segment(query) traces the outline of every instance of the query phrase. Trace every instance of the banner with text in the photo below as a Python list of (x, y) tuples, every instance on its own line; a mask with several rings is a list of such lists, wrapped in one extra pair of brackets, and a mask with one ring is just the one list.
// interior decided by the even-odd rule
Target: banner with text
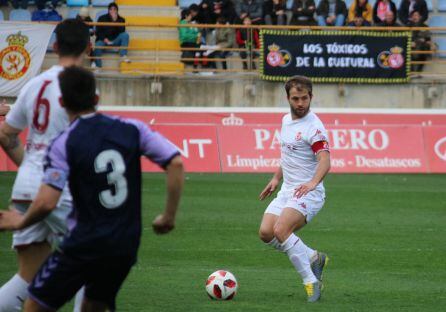
[(347, 82), (370, 83), (403, 83), (409, 81), (411, 38), (410, 32), (383, 32), (361, 31), (310, 31), (300, 32), (263, 30), (261, 34), (261, 69), (262, 77), (267, 80), (285, 80), (294, 75), (303, 75), (311, 78), (315, 82)]
[(44, 58), (51, 35), (56, 25), (54, 25), (8, 22), (1, 22), (0, 33), (0, 96), (9, 96), (7, 97), (17, 96), (19, 92), (25, 84), (39, 72)]
[[(361, 115), (344, 113), (344, 116), (320, 113), (321, 119), (350, 121), (349, 115), (357, 124), (342, 123), (338, 124), (326, 123), (330, 143), (332, 172), (349, 173), (446, 173), (446, 114), (439, 114), (435, 116), (428, 114), (410, 115), (382, 114), (380, 119), (377, 114), (365, 114)], [(177, 123), (165, 124), (157, 124), (156, 120), (169, 119), (160, 112), (139, 112), (135, 116), (134, 112), (114, 111), (114, 114), (140, 119), (173, 142), (181, 152), (187, 172), (274, 172), (280, 164), (280, 116), (276, 113), (262, 113), (262, 121), (267, 123), (254, 123), (259, 113), (189, 113), (182, 117), (177, 113)], [(16, 167), (8, 159), (2, 150), (0, 156), (0, 171), (15, 171)], [(148, 160), (143, 160), (142, 169), (146, 172), (158, 172), (162, 170)], [(187, 120), (199, 120), (198, 116), (210, 124), (187, 124)], [(382, 124), (387, 121), (401, 120), (401, 124)], [(25, 142), (26, 130), (21, 136), (21, 141)], [(376, 119), (375, 125), (368, 123)], [(404, 119), (408, 116), (414, 117)]]

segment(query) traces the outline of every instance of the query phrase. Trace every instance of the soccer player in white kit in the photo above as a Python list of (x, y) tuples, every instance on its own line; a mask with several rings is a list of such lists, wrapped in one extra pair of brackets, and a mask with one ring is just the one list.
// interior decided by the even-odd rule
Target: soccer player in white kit
[[(56, 28), (56, 38), (55, 48), (59, 57), (59, 64), (52, 67), (47, 71), (30, 80), (22, 89), (15, 103), (0, 128), (0, 145), (15, 164), (19, 166), (12, 193), (12, 207), (24, 214), (38, 192), (44, 172), (43, 168), (46, 149), (57, 135), (68, 127), (69, 121), (67, 114), (60, 103), (61, 93), (58, 80), (58, 76), (65, 66), (82, 65), (83, 59), (88, 49), (89, 41), (89, 29), (81, 20), (69, 19), (59, 24)], [(23, 302), (28, 296), (27, 287), (42, 264), (51, 253), (51, 245), (64, 235), (66, 231), (66, 219), (71, 210), (71, 196), (68, 189), (65, 189), (56, 210), (44, 220), (22, 230), (14, 232), (12, 246), (17, 251), (18, 259), (18, 273), (0, 288), (0, 312), (21, 311)], [(26, 128), (28, 128), (25, 151), (17, 136)]]
[(281, 139), (281, 165), (260, 195), (260, 199), (263, 200), (271, 195), (276, 189), (283, 177), (283, 184), (277, 196), (269, 205), (265, 211), (259, 231), (261, 240), (280, 251), (286, 253), (295, 268), (302, 277), (309, 302), (314, 302), (320, 299), (322, 284), (322, 271), (328, 259), (325, 254), (316, 251), (305, 245), (301, 238), (293, 233), (303, 228), (323, 207), (325, 199), (325, 192), (322, 180), (329, 171), (330, 167), (330, 157), (327, 133), (320, 119), (309, 109), (313, 95), (311, 80), (303, 76), (295, 76), (288, 80), (285, 85), (286, 92), (291, 111), (282, 118)]

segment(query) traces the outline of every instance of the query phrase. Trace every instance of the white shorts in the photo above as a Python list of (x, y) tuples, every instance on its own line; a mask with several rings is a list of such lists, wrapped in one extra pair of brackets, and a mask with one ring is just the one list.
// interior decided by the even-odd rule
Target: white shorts
[[(26, 245), (39, 242), (47, 241), (51, 244), (57, 244), (60, 242), (67, 231), (67, 221), (68, 215), (71, 211), (72, 208), (71, 201), (66, 202), (62, 201), (59, 201), (58, 205), (54, 211), (47, 217), (43, 220), (32, 225), (24, 229), (13, 232), (13, 238), (12, 247), (16, 248), (22, 245)], [(13, 203), (14, 208), (20, 212), (25, 213), (31, 203)]]
[(282, 189), (278, 193), (276, 198), (271, 202), (265, 211), (265, 213), (268, 213), (280, 216), (284, 208), (292, 208), (298, 211), (304, 215), (307, 223), (311, 221), (317, 213), (321, 210), (323, 206), (325, 201), (325, 197), (314, 191), (310, 192), (306, 195), (299, 198), (293, 197), (294, 189), (290, 190)]

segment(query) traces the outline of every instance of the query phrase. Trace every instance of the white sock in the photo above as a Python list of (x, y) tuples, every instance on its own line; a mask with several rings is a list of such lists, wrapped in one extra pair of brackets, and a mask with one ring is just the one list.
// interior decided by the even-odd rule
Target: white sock
[(17, 274), (15, 274), (11, 279), (0, 288), (0, 312), (18, 312), (22, 311), (23, 305), (28, 296), (28, 283)]
[(310, 260), (311, 263), (317, 256), (317, 252), (313, 249), (304, 244), (304, 247), (305, 245), (307, 255)]
[(295, 268), (301, 276), (304, 284), (313, 283), (318, 281), (311, 269), (310, 262), (310, 258), (307, 253), (308, 248), (303, 242), (303, 241), (294, 234), (291, 234), (288, 238), (282, 245), (284, 250), (287, 254), (290, 260)]
[(276, 237), (275, 237), (267, 244), (269, 245), (276, 249), (280, 251), (282, 251), (280, 242), (278, 241)]
[(81, 309), (84, 296), (85, 291), (85, 287), (82, 287), (76, 294), (74, 301), (74, 307), (73, 312), (81, 312)]

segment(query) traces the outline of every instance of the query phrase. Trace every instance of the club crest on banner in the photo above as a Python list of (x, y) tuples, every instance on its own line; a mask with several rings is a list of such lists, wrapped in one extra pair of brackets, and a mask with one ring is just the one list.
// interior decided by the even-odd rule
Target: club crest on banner
[(24, 75), (28, 70), (30, 66), (31, 58), (28, 52), (25, 47), (26, 44), (29, 40), (27, 36), (21, 34), (20, 30), (18, 33), (9, 35), (6, 39), (9, 46), (0, 51), (0, 77), (9, 80), (14, 80), (18, 79)]

